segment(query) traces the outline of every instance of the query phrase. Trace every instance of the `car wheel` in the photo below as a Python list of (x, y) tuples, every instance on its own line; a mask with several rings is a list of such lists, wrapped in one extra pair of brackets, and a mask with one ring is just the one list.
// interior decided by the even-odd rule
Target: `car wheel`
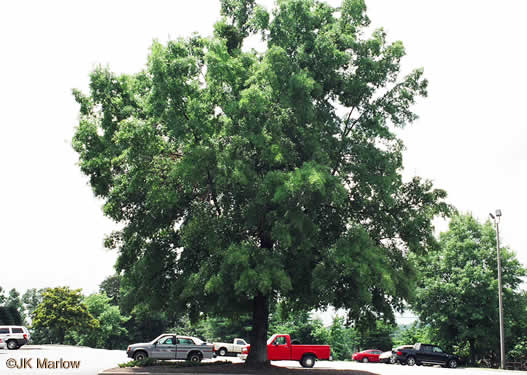
[(406, 363), (408, 366), (412, 366), (415, 365), (416, 362), (414, 357), (411, 356), (407, 359)]
[(310, 355), (305, 355), (300, 362), (301, 366), (307, 368), (312, 368), (314, 365), (316, 361), (316, 359), (314, 356)]
[(201, 362), (201, 355), (198, 353), (190, 353), (188, 359), (191, 363), (196, 364)]
[(8, 341), (7, 342), (7, 347), (9, 350), (13, 350), (18, 349), (18, 345), (16, 341), (14, 340), (10, 340)]
[(368, 363), (369, 361), (367, 357), (364, 357), (362, 360), (363, 363)]
[(218, 352), (219, 355), (221, 356), (225, 356), (227, 355), (227, 351), (226, 348), (220, 348)]
[(386, 363), (395, 364), (396, 362), (396, 358), (392, 356), (391, 358), (390, 356), (389, 362)]
[(133, 358), (137, 361), (141, 361), (147, 358), (148, 356), (146, 352), (142, 351), (137, 351), (139, 352), (134, 353)]
[(451, 368), (456, 368), (457, 366), (457, 361), (454, 359), (450, 359), (452, 360), (448, 361), (448, 367)]

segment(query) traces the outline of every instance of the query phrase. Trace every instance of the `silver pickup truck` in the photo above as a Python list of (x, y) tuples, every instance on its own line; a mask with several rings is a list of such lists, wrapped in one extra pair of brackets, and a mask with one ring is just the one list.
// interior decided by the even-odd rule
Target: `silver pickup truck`
[(127, 356), (136, 360), (142, 360), (148, 358), (168, 360), (187, 360), (194, 363), (198, 363), (203, 359), (210, 359), (214, 357), (213, 349), (213, 345), (204, 342), (198, 338), (186, 336), (179, 336), (175, 334), (162, 334), (150, 342), (134, 344), (127, 347)]

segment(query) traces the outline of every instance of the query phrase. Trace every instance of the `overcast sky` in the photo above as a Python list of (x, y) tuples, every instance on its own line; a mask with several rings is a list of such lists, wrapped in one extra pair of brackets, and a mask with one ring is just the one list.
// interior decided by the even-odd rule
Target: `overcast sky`
[[(2, 169), (0, 189), (0, 286), (7, 290), (67, 286), (83, 289), (84, 293), (96, 292), (102, 279), (112, 274), (116, 254), (103, 248), (103, 237), (116, 226), (101, 214), (102, 202), (95, 199), (77, 165), (77, 156), (71, 147), (71, 139), (78, 120), (78, 107), (71, 94), (72, 87), (87, 90), (89, 73), (98, 64), (107, 65), (117, 73), (134, 73), (144, 68), (152, 40), (168, 41), (195, 31), (208, 36), (219, 13), (219, 0), (170, 1), (43, 1), (0, 1), (0, 125), (0, 157)], [(501, 224), (502, 242), (513, 249), (522, 263), (527, 266), (527, 243), (523, 221), (527, 211), (525, 196), (527, 177), (527, 135), (524, 105), (527, 82), (525, 49), (527, 2), (519, 0), (488, 1), (482, 0), (368, 0), (368, 13), (375, 27), (385, 27), (390, 40), (402, 40), (407, 50), (403, 70), (423, 67), (430, 82), (428, 98), (420, 100), (414, 108), (421, 118), (402, 132), (407, 148), (405, 155), (405, 176), (419, 175), (434, 181), (435, 186), (447, 190), (450, 202), (463, 212), (472, 212), (479, 220), (486, 220), (490, 211), (501, 208), (503, 212)], [(272, 0), (259, 2), (269, 8)], [(341, 1), (330, 1), (334, 6)]]

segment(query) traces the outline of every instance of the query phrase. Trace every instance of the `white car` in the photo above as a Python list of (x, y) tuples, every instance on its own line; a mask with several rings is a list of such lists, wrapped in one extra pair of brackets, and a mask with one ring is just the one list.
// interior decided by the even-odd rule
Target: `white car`
[(0, 338), (5, 344), (9, 350), (17, 349), (26, 344), (30, 342), (30, 334), (27, 328), (22, 326), (0, 326)]
[(234, 338), (233, 343), (229, 343), (215, 342), (213, 343), (214, 347), (214, 351), (217, 355), (221, 356), (232, 355), (237, 355), (242, 353), (242, 349), (248, 345), (244, 339), (238, 338)]
[(408, 349), (413, 348), (413, 345), (402, 345), (389, 351), (383, 352), (379, 357), (379, 362), (383, 363), (392, 364), (396, 363), (397, 361), (397, 356), (396, 352), (399, 350), (404, 349)]

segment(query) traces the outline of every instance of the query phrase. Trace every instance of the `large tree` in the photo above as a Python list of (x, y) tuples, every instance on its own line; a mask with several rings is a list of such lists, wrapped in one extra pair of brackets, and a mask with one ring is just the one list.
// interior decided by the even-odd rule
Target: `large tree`
[[(252, 0), (222, 0), (220, 21), (215, 24), (213, 38), (194, 37), (153, 44), (146, 69), (134, 75), (116, 75), (100, 67), (91, 74), (90, 94), (73, 91), (80, 106), (80, 121), (73, 140), (81, 170), (88, 175), (95, 195), (105, 200), (104, 213), (122, 225), (122, 229), (108, 237), (105, 245), (119, 250), (118, 269), (133, 287), (133, 298), (170, 311), (188, 310), (194, 318), (203, 313), (230, 316), (244, 312), (252, 313), (251, 349), (248, 363), (267, 363), (266, 340), (270, 305), (280, 299), (292, 309), (320, 308), (328, 305), (348, 309), (350, 319), (393, 318), (393, 308), (400, 308), (409, 291), (408, 281), (412, 274), (407, 258), (408, 252), (423, 252), (434, 243), (431, 220), (435, 214), (448, 212), (444, 193), (418, 177), (404, 183), (401, 176), (403, 144), (394, 131), (417, 118), (410, 108), (418, 96), (425, 96), (427, 84), (420, 69), (400, 78), (400, 61), (405, 52), (401, 42), (389, 43), (383, 29), (366, 38), (363, 31), (370, 23), (363, 0), (344, 0), (338, 9), (316, 0), (279, 0), (271, 15)], [(244, 47), (245, 38), (259, 34), (266, 49), (262, 53)]]
[[(412, 308), (419, 316), (421, 320), (435, 330), (441, 340), (449, 346), (461, 348), (467, 347), (472, 363), (494, 349), (499, 354), (498, 295), (496, 241), (496, 233), (490, 221), (482, 224), (470, 215), (456, 214), (449, 223), (449, 230), (440, 236), (440, 251), (416, 258), (419, 277), (418, 286)], [(511, 338), (512, 330), (524, 332), (515, 322), (526, 321), (520, 317), (525, 314), (525, 299), (519, 291), (519, 287), (526, 272), (525, 268), (520, 264), (511, 250), (502, 247), (501, 252), (502, 278), (507, 336)], [(508, 345), (512, 348), (515, 344), (509, 341)]]
[(63, 344), (67, 332), (71, 330), (84, 331), (88, 331), (99, 327), (99, 323), (89, 312), (86, 306), (83, 302), (83, 297), (80, 289), (73, 290), (67, 287), (47, 288), (42, 295), (42, 301), (33, 312), (32, 317), (32, 327), (37, 330), (45, 332), (50, 336), (46, 337), (52, 342)]

